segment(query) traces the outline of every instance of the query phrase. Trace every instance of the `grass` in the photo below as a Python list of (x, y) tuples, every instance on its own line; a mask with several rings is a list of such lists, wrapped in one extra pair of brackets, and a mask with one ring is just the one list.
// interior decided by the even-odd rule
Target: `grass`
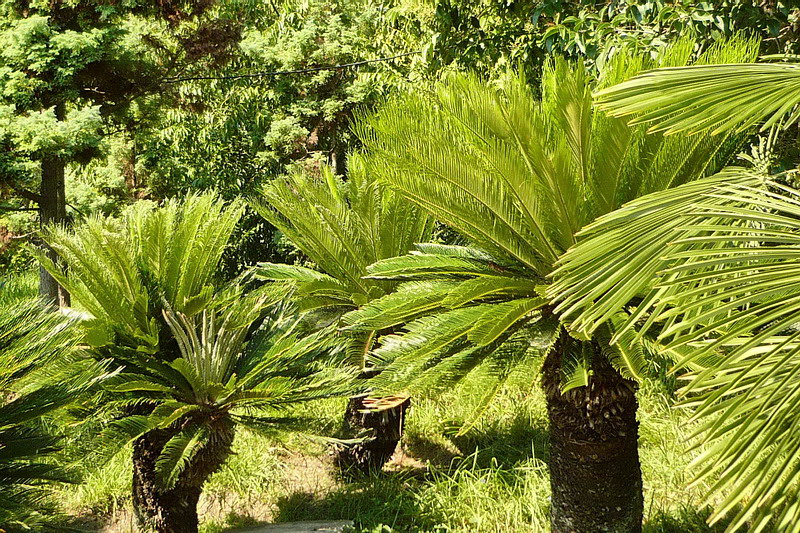
[[(230, 528), (264, 522), (327, 519), (353, 519), (358, 533), (451, 533), (548, 532), (548, 496), (546, 417), (544, 399), (538, 391), (506, 390), (473, 428), (462, 436), (457, 433), (479, 397), (470, 393), (470, 382), (437, 399), (417, 399), (409, 413), (403, 449), (391, 471), (347, 483), (335, 475), (324, 443), (301, 436), (291, 436), (279, 443), (248, 432), (238, 434), (229, 463), (209, 480), (200, 506), (204, 533), (220, 533)], [(640, 392), (640, 446), (645, 486), (646, 533), (707, 533), (724, 531), (722, 526), (706, 526), (707, 511), (701, 506), (703, 488), (688, 489), (690, 455), (683, 450), (691, 429), (687, 415), (670, 407), (669, 393), (658, 383), (649, 383)], [(127, 494), (130, 475), (128, 457), (122, 453), (109, 466), (89, 473), (80, 487), (64, 490), (60, 497), (69, 514), (84, 517), (83, 526), (96, 531), (133, 531)], [(317, 431), (334, 432), (344, 410), (344, 401), (325, 401), (310, 408), (320, 419)]]

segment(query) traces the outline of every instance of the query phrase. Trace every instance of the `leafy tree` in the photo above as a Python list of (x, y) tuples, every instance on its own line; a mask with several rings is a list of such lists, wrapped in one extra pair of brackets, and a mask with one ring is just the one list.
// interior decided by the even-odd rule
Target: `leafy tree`
[[(105, 132), (121, 124), (126, 128), (147, 116), (154, 106), (168, 104), (173, 93), (161, 83), (164, 77), (182, 72), (190, 61), (196, 67), (203, 67), (225, 56), (237, 33), (218, 31), (225, 23), (215, 19), (214, 3), (203, 0), (111, 3), (93, 0), (74, 2), (25, 2), (6, 0), (0, 3), (0, 142), (4, 153), (0, 159), (2, 196), (22, 199), (37, 206), (42, 224), (67, 221), (65, 178), (65, 166), (69, 163), (85, 162), (99, 154), (98, 147)], [(42, 294), (56, 300), (58, 287), (44, 271), (41, 283)], [(59, 299), (65, 304), (67, 295), (62, 292)]]
[(63, 383), (58, 385), (47, 384), (38, 379), (30, 379), (38, 370), (56, 360), (63, 361), (68, 353), (75, 349), (76, 336), (64, 317), (50, 313), (40, 301), (27, 301), (0, 304), (0, 528), (6, 531), (20, 531), (43, 527), (51, 520), (54, 510), (47, 504), (48, 486), (54, 482), (73, 482), (72, 476), (48, 456), (60, 449), (60, 437), (51, 430), (42, 419), (71, 400), (77, 388)]
[[(390, 362), (380, 378), (390, 384), (412, 382), (420, 375), (453, 381), (483, 363), (494, 365), (501, 377), (519, 364), (532, 377), (531, 349), (545, 356), (541, 380), (547, 399), (551, 434), (550, 467), (552, 498), (551, 516), (554, 531), (640, 531), (642, 514), (641, 475), (638, 462), (635, 381), (647, 369), (641, 342), (608, 342), (616, 327), (614, 317), (591, 339), (576, 339), (562, 327), (544, 295), (554, 263), (575, 241), (575, 234), (587, 223), (640, 195), (677, 186), (712, 172), (726, 162), (741, 141), (735, 137), (646, 135), (644, 127), (629, 127), (622, 121), (591, 110), (592, 82), (584, 67), (558, 60), (546, 67), (538, 100), (520, 75), (509, 75), (495, 87), (471, 76), (456, 76), (437, 87), (433, 95), (411, 95), (395, 100), (360, 125), (360, 134), (370, 156), (370, 172), (470, 240), (476, 248), (422, 246), (418, 253), (377, 263), (369, 268), (371, 278), (412, 280), (406, 285), (346, 317), (356, 328), (381, 329), (419, 317), (405, 326), (406, 334), (386, 337), (376, 355)], [(753, 59), (758, 45), (752, 41), (734, 40), (704, 53), (700, 62)], [(602, 74), (601, 84), (612, 84), (649, 65), (647, 58), (619, 54)], [(682, 41), (662, 55), (662, 65), (685, 64), (691, 55), (692, 42)]]
[[(182, 105), (165, 112), (154, 131), (143, 131), (137, 139), (138, 178), (147, 185), (153, 199), (213, 188), (228, 199), (254, 194), (273, 178), (288, 173), (291, 165), (310, 157), (334, 166), (336, 173), (344, 173), (345, 155), (355, 142), (349, 127), (355, 110), (376, 104), (400, 82), (410, 58), (349, 68), (322, 70), (312, 69), (353, 63), (395, 54), (374, 37), (381, 32), (382, 14), (379, 6), (369, 1), (312, 0), (310, 2), (283, 2), (275, 14), (270, 9), (243, 30), (238, 53), (219, 73), (224, 79), (189, 79), (174, 84), (182, 94)], [(226, 274), (233, 275), (258, 261), (286, 262), (291, 259), (274, 228), (249, 210), (224, 263)], [(307, 69), (311, 72), (268, 75), (264, 72), (291, 72)]]
[[(497, 0), (439, 0), (422, 4), (400, 0), (389, 4), (386, 20), (390, 28), (416, 37), (416, 42), (405, 46), (422, 46), (426, 59), (417, 67), (424, 72), (470, 69), (495, 76), (510, 66), (526, 69), (529, 81), (536, 81), (550, 53), (584, 61), (601, 69), (603, 63), (619, 49), (636, 49), (643, 53), (656, 54), (680, 36), (688, 36), (700, 43), (722, 39), (741, 31), (763, 39), (769, 53), (798, 52), (794, 47), (798, 30), (798, 10), (792, 1), (763, 2), (751, 0), (731, 2), (712, 2), (648, 0), (639, 2), (580, 0), (517, 0), (512, 2)], [(408, 39), (401, 37), (395, 46), (402, 47)]]
[[(259, 263), (255, 275), (269, 280), (290, 280), (297, 285), (296, 297), (302, 309), (322, 314), (324, 323), (338, 320), (343, 314), (394, 291), (397, 282), (366, 278), (368, 264), (410, 252), (416, 243), (430, 240), (433, 226), (432, 221), (426, 213), (371, 178), (360, 155), (351, 153), (347, 165), (347, 182), (335, 175), (333, 169), (323, 164), (316, 173), (298, 171), (286, 178), (275, 179), (265, 186), (259, 197), (251, 202), (255, 209), (279, 230), (313, 262), (316, 269), (282, 264)], [(347, 469), (354, 467), (364, 470), (381, 467), (393, 454), (402, 433), (403, 415), (409, 400), (404, 395), (378, 399), (362, 395), (352, 398), (345, 417), (352, 429), (373, 431), (366, 442), (344, 448), (337, 455), (338, 464)], [(367, 354), (376, 346), (378, 331), (368, 330), (349, 335), (347, 341), (349, 358), (365, 378), (376, 372)], [(367, 414), (362, 413), (369, 405), (382, 407), (378, 412)]]
[(292, 421), (293, 415), (285, 410), (300, 403), (349, 391), (348, 373), (319, 365), (320, 356), (330, 359), (326, 332), (301, 337), (296, 319), (281, 314), (275, 306), (284, 295), (280, 288), (268, 287), (246, 292), (243, 279), (221, 286), (214, 281), (221, 255), (244, 208), (240, 202), (226, 207), (216, 195), (208, 194), (170, 202), (158, 210), (145, 203), (136, 204), (122, 219), (92, 218), (72, 231), (50, 226), (44, 238), (60, 257), (58, 265), (41, 256), (46, 268), (92, 316), (84, 323), (92, 357), (120, 370), (104, 382), (104, 405), (118, 413), (100, 437), (100, 443), (115, 453), (126, 441), (133, 444), (133, 503), (142, 529), (160, 532), (197, 532), (198, 520), (196, 507), (205, 481), (229, 456), (237, 426), (268, 430)]

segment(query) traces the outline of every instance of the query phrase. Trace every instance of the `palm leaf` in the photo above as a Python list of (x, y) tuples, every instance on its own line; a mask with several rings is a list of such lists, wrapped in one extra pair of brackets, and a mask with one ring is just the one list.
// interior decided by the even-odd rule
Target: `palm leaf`
[(793, 124), (800, 118), (800, 66), (793, 63), (771, 64), (735, 64), (664, 68), (646, 72), (616, 86), (599, 91), (595, 96), (599, 106), (617, 117), (633, 116), (633, 124), (646, 123), (652, 124), (650, 131), (662, 131), (668, 134), (686, 131), (694, 133), (710, 130), (715, 134), (731, 130), (743, 130), (763, 122), (762, 131), (778, 124)]

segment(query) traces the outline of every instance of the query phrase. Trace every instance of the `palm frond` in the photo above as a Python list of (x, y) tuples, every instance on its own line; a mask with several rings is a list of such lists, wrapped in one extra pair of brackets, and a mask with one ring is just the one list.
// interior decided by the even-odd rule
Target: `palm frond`
[(48, 485), (55, 482), (68, 483), (75, 480), (63, 467), (53, 462), (48, 456), (61, 449), (61, 439), (47, 428), (46, 418), (56, 410), (71, 402), (84, 390), (79, 378), (60, 382), (51, 381), (40, 369), (63, 364), (76, 352), (78, 337), (71, 320), (51, 310), (45, 303), (37, 300), (29, 300), (0, 305), (0, 527), (36, 528), (47, 521), (48, 510), (45, 506), (49, 494)]
[[(693, 233), (685, 227), (693, 221), (707, 221), (706, 214), (696, 214), (698, 202), (706, 195), (733, 185), (760, 187), (765, 178), (743, 168), (731, 167), (710, 178), (692, 182), (676, 188), (651, 194), (629, 203), (622, 208), (598, 219), (579, 232), (579, 243), (561, 257), (552, 275), (553, 283), (547, 288), (547, 295), (556, 305), (555, 310), (573, 331), (587, 338), (597, 329), (611, 320), (619, 313), (633, 309), (627, 322), (617, 329), (618, 334), (628, 331), (637, 321), (646, 319), (651, 308), (664, 292), (662, 288), (652, 289), (661, 273), (671, 262), (665, 257), (668, 244)], [(736, 202), (722, 194), (704, 201), (720, 205)], [(631, 302), (639, 298), (641, 303), (631, 306)]]
[(597, 105), (618, 117), (633, 116), (633, 124), (651, 123), (650, 131), (660, 131), (670, 134), (684, 131), (694, 133), (710, 130), (714, 134), (735, 130), (744, 130), (763, 122), (762, 130), (781, 123), (792, 124), (800, 118), (800, 66), (792, 63), (759, 64), (708, 65), (659, 69), (646, 72), (621, 84), (596, 93)]
[(661, 252), (663, 257), (658, 304), (652, 307), (653, 321), (661, 325), (660, 342), (683, 358), (677, 364), (695, 369), (683, 392), (690, 395), (689, 404), (695, 407), (694, 416), (700, 423), (697, 432), (708, 445), (694, 462), (697, 481), (707, 480), (711, 487), (711, 498), (717, 497), (712, 522), (732, 513), (729, 532), (745, 526), (751, 531), (799, 531), (794, 502), (800, 493), (800, 432), (794, 410), (800, 406), (797, 382), (800, 371), (800, 332), (796, 329), (800, 316), (800, 272), (797, 266), (800, 246), (800, 198), (795, 191), (775, 181), (756, 183), (736, 181), (719, 186), (694, 199), (691, 209), (677, 227), (682, 233)]
[[(360, 155), (353, 152), (348, 159), (348, 182), (336, 176), (329, 167), (323, 165), (319, 178), (299, 171), (286, 178), (272, 181), (263, 189), (259, 197), (250, 202), (257, 211), (279, 229), (305, 254), (311, 259), (325, 276), (337, 280), (342, 294), (350, 292), (352, 301), (362, 303), (387, 292), (391, 284), (364, 280), (367, 265), (386, 258), (404, 254), (412, 249), (415, 243), (429, 238), (433, 223), (428, 215), (396, 195), (372, 179)], [(314, 275), (300, 267), (279, 267), (269, 266), (271, 276), (293, 272), (297, 282), (311, 282)], [(300, 295), (313, 293), (301, 286)], [(301, 273), (305, 273), (307, 279), (300, 279)]]

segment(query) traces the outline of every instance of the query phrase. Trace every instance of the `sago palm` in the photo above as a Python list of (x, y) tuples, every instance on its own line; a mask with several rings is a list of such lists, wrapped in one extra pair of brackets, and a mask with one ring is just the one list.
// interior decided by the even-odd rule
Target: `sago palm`
[[(692, 369), (686, 390), (699, 422), (697, 435), (704, 449), (695, 462), (697, 480), (707, 480), (718, 506), (710, 521), (715, 522), (730, 512), (734, 515), (728, 530), (800, 532), (800, 433), (796, 415), (800, 400), (797, 384), (800, 366), (798, 251), (800, 247), (800, 201), (797, 191), (786, 183), (795, 183), (795, 172), (770, 175), (769, 149), (782, 125), (797, 121), (796, 107), (800, 99), (798, 66), (784, 65), (729, 65), (712, 75), (709, 68), (656, 70), (599, 93), (603, 105), (622, 115), (636, 112), (635, 121), (653, 123), (652, 130), (731, 131), (761, 124), (771, 132), (760, 144), (764, 153), (753, 169), (730, 167), (711, 179), (644, 197), (605, 217), (584, 231), (580, 242), (563, 257), (550, 293), (566, 321), (585, 335), (591, 335), (609, 314), (626, 313), (620, 331), (636, 336), (655, 333), (676, 359), (677, 369)], [(597, 279), (588, 282), (583, 275), (587, 271), (597, 272)]]
[[(691, 380), (682, 392), (690, 396), (698, 426), (696, 436), (703, 450), (694, 462), (696, 482), (707, 480), (717, 508), (710, 521), (716, 522), (731, 511), (735, 515), (727, 531), (800, 531), (798, 520), (800, 457), (796, 410), (800, 404), (796, 381), (800, 364), (798, 258), (800, 239), (800, 199), (796, 191), (777, 180), (732, 167), (711, 180), (704, 180), (691, 192), (686, 187), (645, 197), (605, 217), (587, 231), (584, 240), (566, 254), (552, 290), (558, 308), (569, 309), (563, 318), (584, 335), (589, 335), (611, 309), (626, 314), (619, 330), (634, 338), (652, 333)], [(581, 279), (580, 270), (595, 269), (606, 283), (585, 284)], [(614, 270), (623, 261), (625, 274)], [(611, 294), (628, 295), (619, 299)]]
[[(405, 334), (386, 337), (376, 354), (388, 366), (379, 379), (391, 385), (457, 379), (476, 367), (493, 369), (501, 380), (516, 368), (533, 380), (533, 351), (545, 356), (542, 373), (550, 423), (551, 516), (553, 532), (641, 531), (642, 485), (637, 446), (636, 379), (646, 368), (641, 343), (608, 343), (616, 325), (613, 316), (592, 339), (575, 339), (562, 328), (545, 295), (554, 263), (573, 243), (580, 227), (640, 195), (677, 186), (718, 170), (738, 147), (739, 137), (646, 135), (644, 127), (635, 127), (592, 110), (591, 92), (595, 84), (583, 67), (556, 60), (544, 70), (540, 99), (518, 76), (510, 75), (493, 86), (471, 76), (455, 76), (440, 84), (432, 94), (407, 96), (393, 101), (361, 124), (358, 131), (369, 155), (369, 169), (381, 180), (471, 241), (472, 247), (421, 246), (417, 253), (376, 263), (369, 270), (371, 278), (408, 280), (395, 292), (346, 317), (354, 329), (380, 329), (407, 322)], [(704, 62), (745, 61), (754, 57), (756, 44), (739, 40), (713, 47), (699, 59)], [(641, 57), (619, 54), (601, 75), (600, 86), (615, 83), (651, 64)], [(688, 62), (693, 44), (683, 41), (668, 50), (658, 64), (679, 66)]]
[(0, 306), (0, 529), (7, 531), (25, 531), (46, 526), (54, 511), (47, 506), (48, 484), (72, 481), (72, 477), (49, 456), (60, 448), (61, 439), (46, 426), (42, 419), (70, 401), (74, 393), (80, 388), (77, 383), (49, 383), (40, 379), (31, 379), (31, 375), (48, 365), (69, 360), (69, 356), (75, 349), (77, 337), (64, 317), (51, 312), (44, 302), (24, 300)]
[[(302, 171), (271, 181), (251, 203), (256, 210), (278, 229), (314, 263), (315, 269), (292, 265), (260, 263), (255, 272), (262, 279), (289, 280), (296, 285), (295, 296), (302, 310), (314, 311), (323, 322), (335, 322), (345, 313), (393, 291), (397, 282), (365, 278), (368, 266), (376, 261), (408, 253), (416, 243), (430, 240), (433, 223), (427, 213), (367, 175), (361, 155), (353, 153), (348, 160), (346, 181), (335, 175), (327, 165), (321, 166), (317, 175)], [(401, 436), (403, 419), (408, 400), (404, 395), (376, 398), (360, 395), (351, 399), (345, 418), (351, 429), (371, 431), (364, 442), (341, 448), (335, 457), (342, 467), (365, 470), (381, 467), (391, 456)], [(378, 331), (365, 330), (345, 336), (351, 361), (367, 378), (375, 371), (367, 355), (375, 345)]]
[(238, 202), (226, 207), (213, 193), (170, 202), (160, 208), (140, 203), (121, 219), (94, 218), (71, 230), (53, 227), (43, 237), (60, 258), (58, 265), (44, 260), (47, 269), (91, 315), (83, 323), (92, 356), (118, 371), (104, 382), (104, 406), (117, 414), (99, 438), (104, 449), (118, 450), (126, 441), (133, 444), (133, 502), (142, 530), (195, 533), (198, 527), (197, 504), (205, 480), (222, 465), (230, 453), (236, 427), (243, 426), (261, 430), (279, 427), (293, 417), (292, 405), (350, 390), (346, 372), (320, 365), (320, 357), (329, 358), (330, 339), (323, 332), (308, 336), (298, 335), (292, 316), (282, 317), (280, 299), (284, 296), (278, 287), (264, 287), (246, 293), (242, 280), (221, 286), (214, 281), (218, 263), (243, 208)]

